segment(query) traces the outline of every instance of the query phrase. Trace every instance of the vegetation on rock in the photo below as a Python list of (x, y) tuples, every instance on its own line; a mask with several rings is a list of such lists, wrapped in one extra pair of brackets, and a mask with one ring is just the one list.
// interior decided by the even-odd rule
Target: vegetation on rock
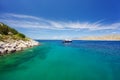
[(13, 39), (18, 40), (22, 39), (23, 40), (27, 40), (26, 36), (25, 35), (10, 27), (3, 23), (0, 23), (0, 42), (2, 40), (3, 41), (7, 39)]
[(38, 42), (26, 37), (25, 35), (12, 28), (8, 26), (3, 23), (0, 23), (0, 55), (4, 55), (9, 53), (13, 53), (14, 52), (23, 50), (23, 49), (35, 46), (39, 45), (39, 43)]

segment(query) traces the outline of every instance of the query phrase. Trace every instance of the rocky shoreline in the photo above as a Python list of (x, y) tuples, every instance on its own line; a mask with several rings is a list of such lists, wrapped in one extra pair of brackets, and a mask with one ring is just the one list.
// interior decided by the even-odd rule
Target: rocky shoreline
[(6, 42), (0, 41), (0, 55), (1, 55), (17, 52), (15, 51), (20, 51), (26, 49), (24, 48), (28, 48), (39, 45), (39, 42), (35, 41), (31, 39), (26, 41), (22, 40), (13, 40)]

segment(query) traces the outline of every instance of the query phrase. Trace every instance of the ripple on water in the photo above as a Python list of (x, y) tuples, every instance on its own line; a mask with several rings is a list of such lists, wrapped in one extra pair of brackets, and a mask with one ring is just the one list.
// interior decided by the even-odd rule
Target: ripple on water
[[(74, 43), (67, 45), (63, 45), (59, 43), (57, 43), (58, 41), (52, 43), (47, 41), (48, 43), (45, 44), (41, 46), (34, 47), (18, 53), (3, 57), (0, 58), (0, 80), (120, 80), (119, 74), (120, 76), (120, 71), (119, 67), (120, 67), (119, 53), (118, 43), (116, 49), (115, 47), (115, 43), (110, 42), (105, 43), (105, 42), (81, 42)], [(111, 44), (114, 44), (114, 48), (113, 48)], [(118, 54), (117, 56), (115, 55)]]

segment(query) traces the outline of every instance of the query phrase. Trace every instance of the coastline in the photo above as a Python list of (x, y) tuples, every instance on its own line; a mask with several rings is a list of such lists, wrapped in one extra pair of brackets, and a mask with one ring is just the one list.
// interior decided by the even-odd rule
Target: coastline
[(12, 28), (1, 22), (0, 23), (0, 56), (3, 55), (16, 52), (16, 51), (20, 51), (25, 49), (26, 48), (27, 48), (39, 45), (39, 42), (38, 42), (27, 37), (23, 34), (19, 32), (13, 28)]
[(87, 39), (89, 40), (85, 39), (73, 39), (74, 42), (74, 40), (77, 41), (120, 41), (120, 40), (98, 40), (100, 39), (96, 40), (91, 40)]
[(106, 41), (120, 41), (120, 34), (108, 34), (110, 35), (106, 35), (96, 36), (87, 36), (79, 38), (77, 39), (82, 40), (93, 40)]
[(9, 54), (19, 51), (21, 51), (27, 48), (28, 48), (39, 45), (40, 43), (34, 40), (30, 39), (26, 41), (22, 40), (11, 40), (7, 42), (0, 41), (0, 57), (2, 55)]

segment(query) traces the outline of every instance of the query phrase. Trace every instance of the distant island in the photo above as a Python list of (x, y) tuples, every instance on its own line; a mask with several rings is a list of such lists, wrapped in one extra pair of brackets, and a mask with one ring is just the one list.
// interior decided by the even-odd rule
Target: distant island
[(77, 39), (79, 40), (101, 40), (114, 41), (120, 41), (120, 34), (112, 34), (108, 35), (98, 36), (91, 36), (81, 37)]
[(5, 24), (0, 22), (0, 55), (2, 55), (15, 52), (18, 51), (24, 50), (26, 48), (32, 47), (40, 44), (38, 42), (26, 37), (25, 35), (10, 27)]

